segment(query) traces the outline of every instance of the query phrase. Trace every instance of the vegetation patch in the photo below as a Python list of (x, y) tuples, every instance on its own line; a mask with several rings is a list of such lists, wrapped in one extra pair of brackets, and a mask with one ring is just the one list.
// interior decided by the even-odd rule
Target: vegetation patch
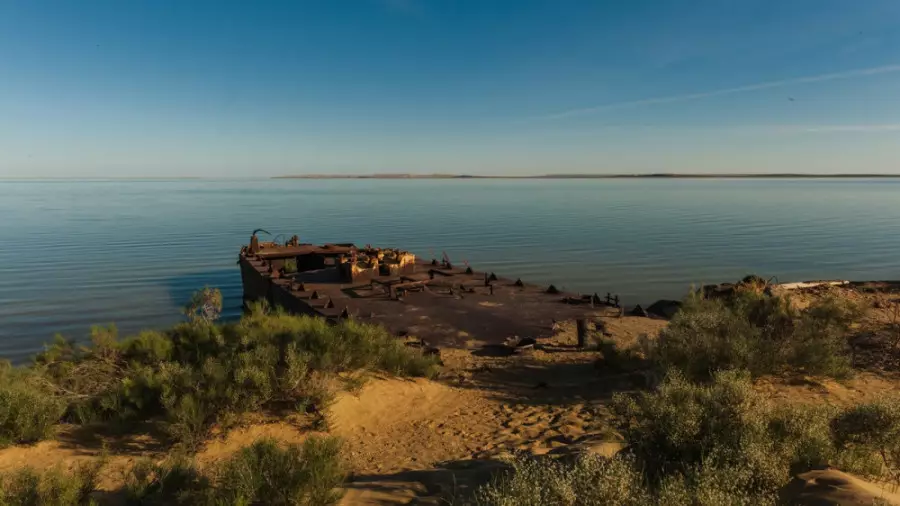
[(491, 483), (476, 490), (473, 497), (459, 502), (479, 506), (541, 506), (550, 504), (563, 506), (586, 505), (601, 505), (642, 506), (653, 503), (644, 479), (631, 458), (608, 459), (594, 456), (585, 456), (570, 464), (563, 463), (546, 458), (519, 456), (512, 461), (510, 471), (499, 474)]
[(845, 377), (852, 373), (848, 336), (851, 323), (860, 316), (861, 310), (849, 302), (835, 298), (822, 299), (804, 310), (797, 309), (788, 297), (769, 295), (761, 291), (739, 290), (729, 297), (707, 298), (697, 295), (689, 296), (680, 311), (654, 341), (646, 341), (645, 355), (663, 374), (675, 368), (691, 379), (708, 380), (718, 371), (736, 369), (747, 370), (754, 376), (792, 371), (835, 377)]
[(570, 464), (545, 458), (519, 457), (513, 464), (512, 471), (499, 475), (492, 483), (480, 489), (466, 502), (477, 505), (522, 505), (555, 504), (567, 506), (661, 504), (678, 506), (777, 504), (779, 489), (789, 482), (793, 474), (828, 464), (863, 476), (897, 477), (897, 429), (900, 424), (900, 404), (890, 402), (857, 406), (842, 410), (834, 408), (771, 407), (752, 388), (748, 372), (717, 372), (708, 383), (694, 383), (676, 373), (664, 380), (654, 392), (617, 396), (613, 406), (628, 447), (611, 459), (587, 455)]
[(77, 466), (73, 472), (67, 473), (59, 469), (40, 472), (30, 468), (25, 468), (10, 473), (0, 474), (0, 505), (19, 506), (68, 506), (91, 505), (96, 504), (90, 496), (95, 492), (98, 481), (98, 476), (101, 463)]
[(32, 443), (50, 437), (65, 408), (64, 403), (56, 397), (40, 377), (27, 370), (20, 370), (10, 367), (8, 363), (0, 363), (0, 447), (12, 444), (21, 444)]
[(273, 409), (312, 413), (321, 418), (332, 396), (337, 374), (376, 371), (402, 376), (432, 376), (438, 369), (438, 360), (408, 347), (381, 327), (348, 321), (332, 325), (320, 318), (293, 316), (259, 305), (237, 323), (216, 323), (221, 307), (221, 296), (217, 290), (205, 289), (195, 294), (185, 311), (190, 320), (167, 331), (147, 331), (120, 340), (115, 326), (93, 327), (88, 347), (59, 337), (26, 368), (0, 368), (0, 444), (33, 442), (48, 437), (59, 420), (77, 424), (112, 423), (124, 426), (133, 421), (160, 420), (172, 438), (190, 450), (205, 440), (212, 425), (228, 426), (244, 412)]
[(264, 504), (276, 506), (324, 506), (336, 503), (341, 497), (339, 489), (345, 476), (340, 458), (340, 444), (335, 438), (310, 438), (302, 445), (281, 445), (273, 439), (262, 439), (240, 450), (230, 458), (206, 472), (202, 472), (187, 461), (180, 458), (160, 465), (144, 461), (134, 467), (126, 482), (126, 490), (129, 503), (139, 505), (241, 505)]

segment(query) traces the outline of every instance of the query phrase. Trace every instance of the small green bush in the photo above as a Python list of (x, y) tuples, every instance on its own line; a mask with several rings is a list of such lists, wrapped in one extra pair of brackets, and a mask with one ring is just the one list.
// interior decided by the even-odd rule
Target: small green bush
[(277, 506), (325, 506), (337, 502), (341, 495), (339, 489), (345, 477), (341, 460), (339, 441), (333, 438), (322, 439), (310, 438), (301, 445), (282, 445), (271, 439), (262, 439), (240, 450), (228, 459), (205, 473), (201, 472), (189, 461), (178, 459), (162, 464), (155, 464), (145, 461), (138, 463), (126, 478), (126, 496), (129, 504), (146, 506), (167, 505), (244, 505), (263, 504)]
[(341, 497), (338, 488), (345, 479), (339, 456), (340, 448), (338, 441), (332, 438), (327, 439), (309, 438), (301, 445), (289, 445), (282, 447), (275, 440), (263, 439), (241, 450), (221, 467), (217, 474), (217, 502), (221, 504), (269, 504), (275, 506), (313, 506), (333, 504)]
[(125, 483), (125, 496), (127, 504), (137, 506), (171, 506), (202, 504), (210, 494), (212, 482), (196, 468), (193, 463), (183, 458), (175, 458), (167, 462), (161, 463), (154, 463), (148, 460), (142, 460), (137, 462), (126, 476)]
[(718, 370), (745, 369), (755, 376), (778, 373), (789, 369), (803, 371), (809, 374), (844, 377), (851, 373), (847, 336), (850, 324), (859, 314), (859, 308), (834, 298), (820, 301), (803, 311), (796, 310), (787, 298), (753, 291), (739, 291), (727, 298), (706, 299), (696, 295), (688, 298), (681, 310), (648, 348), (649, 357), (663, 373), (676, 368), (691, 379), (707, 380)]
[(65, 473), (58, 469), (40, 472), (30, 468), (26, 468), (10, 473), (0, 475), (0, 505), (7, 506), (67, 506), (90, 505), (96, 504), (91, 497), (97, 486), (100, 464), (80, 465), (71, 473)]
[[(621, 420), (621, 429), (629, 445), (629, 452), (634, 455), (652, 482), (659, 483), (664, 477), (676, 474), (692, 475), (696, 466), (713, 466), (719, 468), (744, 468), (749, 481), (740, 483), (741, 487), (749, 493), (756, 495), (772, 490), (788, 477), (793, 456), (783, 454), (788, 450), (781, 447), (770, 432), (768, 413), (761, 399), (753, 392), (748, 375), (729, 371), (716, 374), (711, 385), (694, 384), (677, 374), (668, 377), (655, 392), (632, 396), (616, 395), (613, 408)], [(783, 430), (786, 435), (797, 431)]]
[(236, 330), (245, 339), (252, 342), (266, 342), (283, 350), (292, 343), (294, 352), (305, 355), (311, 369), (338, 372), (361, 369), (372, 369), (403, 376), (431, 376), (437, 371), (437, 360), (412, 351), (382, 327), (353, 321), (346, 321), (331, 326), (322, 318), (297, 317), (276, 311), (267, 313), (251, 313), (238, 324)]
[(220, 290), (207, 287), (195, 292), (184, 308), (184, 313), (190, 321), (195, 323), (199, 322), (212, 323), (220, 317), (222, 310), (222, 295)]
[(161, 332), (155, 331), (143, 331), (136, 336), (126, 339), (121, 345), (123, 357), (126, 361), (132, 361), (144, 364), (171, 360), (174, 347), (172, 339), (168, 336)]
[[(892, 476), (895, 480), (900, 479), (900, 403), (896, 400), (882, 400), (877, 402), (858, 405), (845, 410), (831, 421), (831, 433), (838, 447), (842, 449), (845, 466), (854, 466), (860, 474), (880, 475), (886, 473)], [(872, 456), (878, 456), (877, 463), (873, 462)]]
[(643, 477), (631, 459), (619, 458), (609, 459), (593, 455), (581, 457), (574, 464), (566, 464), (546, 458), (518, 457), (512, 463), (512, 469), (501, 473), (490, 483), (476, 490), (470, 503), (477, 506), (541, 506), (546, 505), (569, 506), (642, 506), (650, 503), (651, 497)]
[(18, 371), (6, 365), (0, 367), (0, 447), (12, 444), (22, 444), (33, 443), (52, 436), (54, 425), (60, 421), (65, 408), (64, 403), (46, 388), (38, 385), (36, 376), (28, 371)]

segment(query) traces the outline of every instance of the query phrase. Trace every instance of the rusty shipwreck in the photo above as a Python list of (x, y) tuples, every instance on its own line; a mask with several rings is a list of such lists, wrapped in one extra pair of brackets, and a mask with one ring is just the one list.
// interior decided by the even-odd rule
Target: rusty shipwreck
[(423, 260), (408, 251), (392, 248), (359, 247), (350, 243), (317, 245), (301, 243), (296, 235), (282, 242), (260, 240), (254, 232), (249, 243), (241, 248), (239, 259), (245, 304), (264, 300), (291, 313), (311, 315), (335, 321), (350, 318), (383, 325), (399, 336), (413, 335), (441, 347), (462, 347), (477, 344), (499, 344), (513, 339), (523, 342), (551, 336), (556, 322), (570, 320), (578, 321), (579, 339), (583, 340), (589, 320), (597, 316), (620, 313), (618, 297), (564, 293), (552, 285), (540, 286), (451, 263), (448, 258)]

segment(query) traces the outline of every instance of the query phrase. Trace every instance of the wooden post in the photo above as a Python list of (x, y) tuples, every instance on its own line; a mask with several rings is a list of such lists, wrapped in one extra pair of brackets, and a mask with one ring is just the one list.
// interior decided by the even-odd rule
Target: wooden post
[(577, 333), (578, 347), (582, 349), (586, 347), (587, 335), (588, 334), (587, 321), (584, 319), (576, 319), (576, 325)]

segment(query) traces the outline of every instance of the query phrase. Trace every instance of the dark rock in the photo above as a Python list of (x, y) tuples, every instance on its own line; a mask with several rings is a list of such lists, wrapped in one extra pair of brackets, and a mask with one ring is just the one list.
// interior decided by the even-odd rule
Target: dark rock
[(514, 285), (518, 287), (524, 287), (524, 285), (523, 281), (519, 278), (515, 281)]
[(465, 271), (466, 274), (470, 275), (474, 273), (473, 269), (469, 266), (468, 265)]
[(547, 288), (546, 293), (551, 294), (557, 294), (561, 292), (552, 284)]
[(647, 311), (640, 305), (636, 305), (629, 313), (631, 316), (648, 317), (649, 317), (649, 315)]
[(724, 283), (708, 285), (704, 285), (700, 291), (705, 298), (727, 298), (733, 296), (739, 291), (746, 291), (758, 293), (769, 293), (771, 288), (766, 280), (759, 276), (755, 275), (748, 275), (737, 283)]
[(676, 300), (658, 300), (648, 307), (646, 311), (647, 313), (667, 319), (671, 319), (681, 309), (682, 303)]
[(497, 281), (498, 279), (496, 275), (493, 272), (489, 274), (488, 281)]
[(313, 291), (310, 297), (311, 299), (316, 300), (320, 298), (320, 296), (318, 292), (317, 291)]
[(326, 303), (324, 307), (327, 308), (334, 308), (335, 306), (335, 305), (331, 299), (332, 298), (329, 298)]
[(735, 293), (736, 287), (733, 283), (720, 283), (722, 284), (704, 285), (701, 289), (702, 295), (706, 298), (724, 298), (732, 296)]

